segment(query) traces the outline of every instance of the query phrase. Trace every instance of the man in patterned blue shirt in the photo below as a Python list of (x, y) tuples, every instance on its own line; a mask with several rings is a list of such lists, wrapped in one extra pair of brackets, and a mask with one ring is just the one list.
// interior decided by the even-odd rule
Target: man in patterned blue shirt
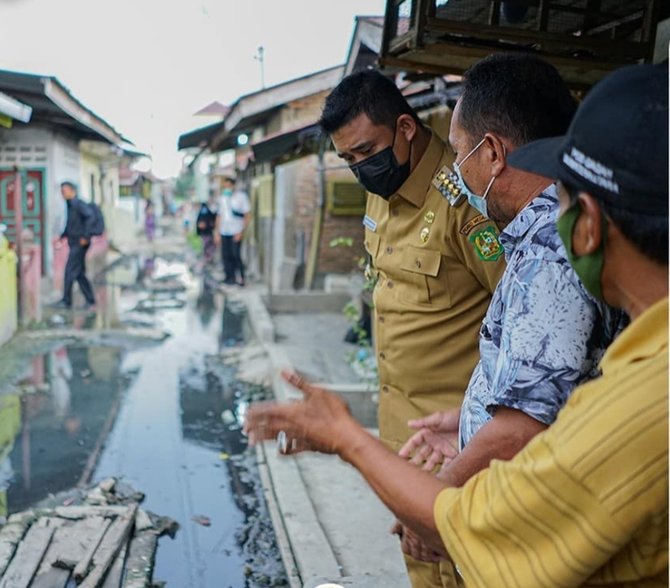
[[(473, 373), (461, 409), (438, 413), (409, 423), (419, 430), (399, 452), (430, 470), (441, 464), (439, 477), (458, 487), (495, 459), (511, 459), (529, 440), (551, 424), (577, 384), (597, 376), (599, 359), (623, 325), (621, 314), (590, 296), (570, 265), (555, 225), (558, 214), (558, 198), (552, 180), (512, 168), (505, 163), (509, 152), (543, 134), (552, 135), (531, 104), (529, 86), (563, 94), (567, 115), (562, 121), (566, 129), (576, 106), (553, 67), (535, 58), (521, 55), (495, 55), (478, 63), (466, 73), (463, 93), (453, 113), (449, 140), (456, 153), (453, 177), (470, 204), (501, 227), (500, 240), (508, 265), (496, 289), (480, 332), (480, 360)], [(418, 559), (440, 559), (441, 555), (432, 552), (403, 530), (403, 549)], [(545, 118), (556, 120), (555, 113), (547, 112)]]

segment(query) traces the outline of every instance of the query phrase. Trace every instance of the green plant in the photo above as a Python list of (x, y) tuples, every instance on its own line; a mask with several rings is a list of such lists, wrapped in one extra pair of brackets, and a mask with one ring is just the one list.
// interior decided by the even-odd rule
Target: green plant
[[(364, 279), (361, 295), (360, 306), (353, 301), (348, 302), (341, 311), (350, 324), (355, 338), (356, 350), (347, 353), (346, 358), (349, 363), (353, 365), (356, 370), (370, 385), (377, 386), (379, 382), (378, 372), (372, 347), (371, 334), (363, 328), (361, 305), (370, 303), (371, 296), (369, 294), (375, 287), (377, 280), (376, 272), (372, 271), (365, 257), (359, 257), (357, 261), (358, 269), (362, 271)], [(336, 237), (329, 242), (330, 247), (353, 247), (353, 239), (349, 237)]]
[(192, 248), (196, 255), (201, 256), (203, 248), (202, 240), (197, 234), (193, 232), (189, 232), (186, 237), (188, 245)]

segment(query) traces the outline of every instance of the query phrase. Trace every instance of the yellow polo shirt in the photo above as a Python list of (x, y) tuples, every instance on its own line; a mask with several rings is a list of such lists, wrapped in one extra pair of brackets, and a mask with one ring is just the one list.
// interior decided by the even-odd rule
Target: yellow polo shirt
[(407, 426), (408, 420), (460, 405), (472, 372), (479, 358), (479, 330), (493, 292), (505, 268), (503, 250), (497, 238), (497, 227), (465, 202), (453, 207), (442, 193), (443, 169), (452, 160), (447, 147), (434, 133), (425, 152), (406, 182), (387, 200), (375, 195), (368, 195), (365, 222), (365, 244), (379, 278), (374, 293), (374, 333), (380, 383), (379, 426), (381, 438), (394, 450), (398, 450), (413, 432)]
[(448, 488), (439, 494), (434, 506), (435, 520), (444, 543), (469, 587), (531, 588), (581, 586), (668, 586), (668, 298), (655, 304), (629, 326), (610, 347), (601, 363), (603, 376), (576, 389), (550, 429), (537, 436), (511, 462), (493, 461), (488, 469), (477, 474), (461, 489)]

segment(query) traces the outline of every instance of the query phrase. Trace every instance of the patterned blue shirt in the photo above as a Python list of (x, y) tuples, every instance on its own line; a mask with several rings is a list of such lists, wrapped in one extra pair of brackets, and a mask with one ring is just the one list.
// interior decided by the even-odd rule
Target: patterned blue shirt
[(460, 420), (460, 443), (461, 449), (492, 416), (497, 406), (518, 409), (546, 425), (551, 424), (575, 387), (583, 381), (596, 377), (599, 372), (598, 364), (606, 349), (624, 325), (623, 313), (614, 310), (590, 296), (571, 267), (555, 225), (558, 214), (558, 202), (555, 186), (551, 186), (529, 203), (499, 235), (505, 251), (507, 267), (495, 291), (480, 331), (480, 361), (476, 366), (465, 394)]

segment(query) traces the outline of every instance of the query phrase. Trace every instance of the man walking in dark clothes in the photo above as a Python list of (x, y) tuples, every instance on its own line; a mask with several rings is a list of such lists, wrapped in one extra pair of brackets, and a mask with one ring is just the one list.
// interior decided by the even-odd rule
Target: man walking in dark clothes
[(90, 245), (91, 233), (91, 224), (93, 220), (94, 213), (88, 205), (77, 197), (77, 189), (74, 183), (67, 181), (61, 183), (61, 193), (67, 204), (67, 220), (65, 228), (60, 238), (66, 238), (69, 246), (69, 255), (65, 269), (63, 298), (56, 306), (62, 308), (72, 308), (72, 290), (75, 280), (79, 285), (80, 289), (86, 301), (84, 309), (91, 309), (96, 304), (93, 289), (86, 276), (85, 257)]

